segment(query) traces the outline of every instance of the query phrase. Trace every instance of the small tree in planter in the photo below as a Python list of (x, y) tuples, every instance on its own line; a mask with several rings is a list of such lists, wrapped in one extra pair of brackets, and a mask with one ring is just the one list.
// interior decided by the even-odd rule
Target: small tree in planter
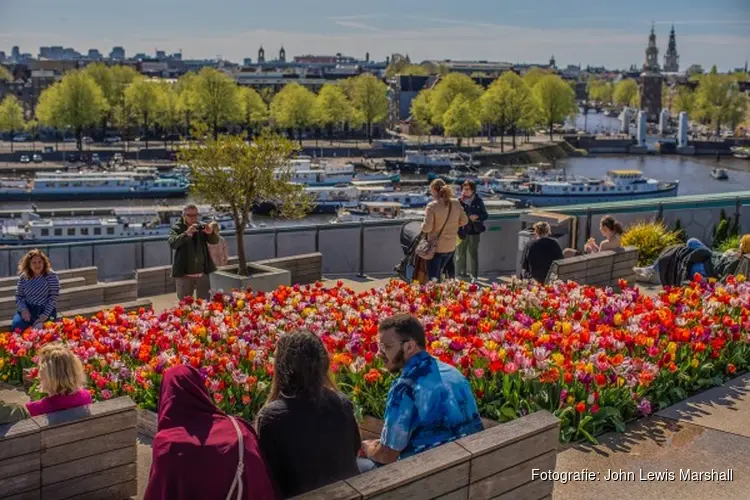
[(250, 145), (240, 136), (220, 136), (215, 139), (209, 136), (205, 140), (183, 148), (178, 153), (179, 161), (188, 165), (192, 175), (192, 192), (213, 206), (228, 206), (236, 229), (239, 264), (238, 276), (248, 276), (247, 262), (243, 236), (250, 220), (253, 207), (268, 201), (275, 205), (277, 214), (289, 218), (301, 218), (308, 214), (312, 206), (312, 198), (304, 192), (304, 186), (290, 182), (292, 172), (283, 168), (298, 149), (294, 143), (280, 136), (266, 133), (260, 136)]

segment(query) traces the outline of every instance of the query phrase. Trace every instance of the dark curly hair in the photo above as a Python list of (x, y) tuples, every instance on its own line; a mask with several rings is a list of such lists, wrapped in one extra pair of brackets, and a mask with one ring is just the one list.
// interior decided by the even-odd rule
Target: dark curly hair
[(50, 272), (52, 271), (51, 264), (49, 259), (44, 252), (38, 249), (32, 249), (23, 256), (18, 265), (18, 273), (26, 279), (31, 279), (35, 276), (31, 269), (31, 262), (34, 257), (39, 257), (43, 262), (44, 267), (43, 268), (42, 275), (46, 276)]
[(266, 404), (283, 397), (305, 399), (315, 401), (324, 396), (326, 389), (337, 390), (329, 372), (330, 362), (328, 353), (321, 339), (316, 335), (308, 331), (297, 331), (290, 334), (282, 335), (277, 342), (274, 365), (274, 373), (270, 391)]

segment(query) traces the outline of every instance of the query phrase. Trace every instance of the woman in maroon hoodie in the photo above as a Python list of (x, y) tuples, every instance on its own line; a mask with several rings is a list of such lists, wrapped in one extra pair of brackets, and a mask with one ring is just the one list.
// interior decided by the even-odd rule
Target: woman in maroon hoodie
[(211, 400), (200, 373), (194, 368), (187, 366), (177, 366), (166, 371), (162, 382), (158, 416), (158, 431), (152, 443), (153, 459), (149, 481), (144, 500), (277, 500), (279, 496), (269, 476), (267, 466), (259, 449), (256, 433), (250, 425), (239, 418), (229, 416), (217, 408)]

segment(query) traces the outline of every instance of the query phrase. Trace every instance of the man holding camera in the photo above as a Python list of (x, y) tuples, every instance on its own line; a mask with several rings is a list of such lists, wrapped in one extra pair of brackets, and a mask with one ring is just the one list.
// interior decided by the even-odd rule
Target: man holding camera
[(198, 208), (193, 204), (188, 204), (183, 209), (183, 217), (175, 223), (171, 229), (168, 241), (171, 248), (175, 251), (172, 269), (172, 275), (176, 282), (176, 292), (179, 299), (196, 294), (198, 298), (209, 299), (210, 280), (209, 274), (215, 271), (216, 267), (209, 254), (208, 243), (217, 244), (219, 239), (210, 226), (200, 222)]

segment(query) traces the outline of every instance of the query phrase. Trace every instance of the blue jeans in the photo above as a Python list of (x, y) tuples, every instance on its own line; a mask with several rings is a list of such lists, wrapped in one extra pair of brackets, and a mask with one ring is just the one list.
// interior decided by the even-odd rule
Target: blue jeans
[(441, 276), (445, 265), (449, 262), (453, 255), (453, 252), (449, 252), (445, 253), (435, 253), (433, 258), (427, 262), (427, 271), (429, 281), (434, 279), (440, 281)]
[[(28, 304), (27, 307), (30, 314), (30, 321), (26, 322), (21, 315), (20, 311), (17, 311), (12, 320), (11, 327), (11, 332), (15, 332), (17, 328), (23, 331), (32, 326), (43, 312), (46, 306), (44, 305), (36, 305)], [(53, 309), (49, 317), (50, 320), (54, 320), (56, 316), (56, 309)]]

